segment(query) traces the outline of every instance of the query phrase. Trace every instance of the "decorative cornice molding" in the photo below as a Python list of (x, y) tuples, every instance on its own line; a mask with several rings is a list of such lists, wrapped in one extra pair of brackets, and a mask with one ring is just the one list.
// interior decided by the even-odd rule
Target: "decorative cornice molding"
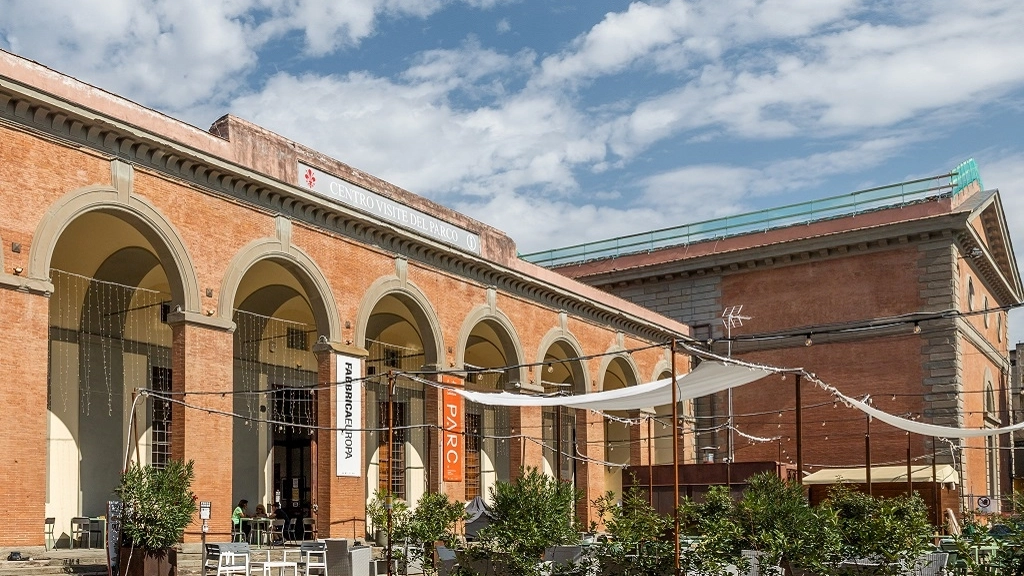
[(205, 192), (220, 195), (381, 249), (523, 297), (593, 322), (657, 341), (678, 335), (654, 323), (579, 297), (568, 291), (515, 272), (500, 264), (455, 251), (448, 247), (342, 206), (330, 203), (303, 191), (299, 187), (265, 176), (243, 166), (195, 149), (49, 95), (19, 83), (0, 78), (0, 124), (41, 136), (69, 147), (91, 149), (119, 162), (118, 175), (122, 164), (148, 169), (161, 176), (179, 181)]

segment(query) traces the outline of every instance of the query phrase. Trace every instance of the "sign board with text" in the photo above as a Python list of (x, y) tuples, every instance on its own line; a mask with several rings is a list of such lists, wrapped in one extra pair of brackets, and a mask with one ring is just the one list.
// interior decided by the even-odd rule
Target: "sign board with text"
[[(464, 461), (465, 457), (464, 417), (464, 398), (453, 390), (442, 389), (442, 480), (448, 482), (461, 482), (463, 478)], [(461, 381), (446, 376), (442, 378), (442, 383), (456, 385), (461, 385)]]
[(474, 254), (480, 254), (480, 240), (479, 235), (379, 194), (308, 165), (298, 162), (298, 185), (321, 197), (356, 209), (417, 233), (421, 235), (456, 247)]
[[(354, 477), (361, 477), (362, 459), (361, 453), (362, 443), (361, 423), (363, 394), (362, 379), (362, 359), (339, 354), (337, 358), (336, 413), (336, 442), (337, 476)], [(298, 497), (296, 489), (291, 496), (293, 500)]]

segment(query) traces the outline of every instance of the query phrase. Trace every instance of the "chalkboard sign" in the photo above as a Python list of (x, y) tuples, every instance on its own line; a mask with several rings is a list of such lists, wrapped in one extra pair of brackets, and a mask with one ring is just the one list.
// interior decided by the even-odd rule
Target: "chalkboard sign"
[(121, 537), (121, 520), (122, 502), (118, 501), (108, 501), (107, 508), (107, 538), (106, 544), (108, 572), (108, 576), (118, 576), (119, 572), (119, 564)]

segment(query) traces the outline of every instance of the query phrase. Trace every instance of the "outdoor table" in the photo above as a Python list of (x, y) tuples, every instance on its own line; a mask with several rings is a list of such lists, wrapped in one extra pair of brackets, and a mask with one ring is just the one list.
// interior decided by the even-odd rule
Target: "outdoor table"
[(250, 543), (258, 547), (262, 547), (263, 543), (263, 537), (270, 533), (271, 518), (260, 518), (244, 517), (240, 519), (240, 529), (245, 532), (244, 524), (248, 523), (250, 527), (249, 532), (248, 530)]

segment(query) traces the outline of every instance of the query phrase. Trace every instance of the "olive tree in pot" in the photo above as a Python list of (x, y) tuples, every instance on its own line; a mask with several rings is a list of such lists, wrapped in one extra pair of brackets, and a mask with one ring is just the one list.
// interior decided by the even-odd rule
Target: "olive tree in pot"
[(391, 494), (391, 535), (388, 531), (388, 521), (387, 502), (389, 494), (387, 490), (378, 488), (366, 506), (367, 518), (369, 522), (368, 536), (372, 536), (377, 546), (386, 547), (390, 536), (400, 533), (407, 522), (410, 512), (408, 504), (400, 498)]
[(594, 550), (601, 567), (602, 573), (608, 576), (669, 576), (674, 569), (674, 545), (667, 536), (672, 527), (672, 519), (657, 512), (650, 504), (646, 495), (638, 488), (634, 477), (633, 485), (623, 493), (620, 504), (611, 491), (592, 502), (604, 522), (607, 533), (613, 537), (612, 543), (595, 546)]
[(785, 481), (770, 472), (752, 476), (735, 510), (736, 523), (740, 526), (742, 548), (757, 551), (766, 564), (781, 565), (787, 574), (833, 574), (841, 559), (839, 534), (837, 528), (838, 521), (835, 512), (827, 508), (811, 508), (801, 485)]
[(194, 475), (192, 460), (186, 463), (172, 460), (163, 468), (133, 465), (122, 475), (120, 483), (114, 492), (122, 499), (121, 532), (124, 545), (121, 553), (120, 576), (174, 576), (177, 571), (177, 557), (174, 545), (180, 542), (184, 532), (196, 511), (196, 495), (190, 490)]
[(742, 556), (743, 538), (743, 529), (737, 517), (736, 504), (727, 486), (710, 486), (701, 503), (687, 499), (681, 503), (679, 513), (682, 541), (690, 542), (681, 553), (681, 567), (685, 573), (712, 574), (723, 574), (730, 564), (738, 566), (741, 573), (749, 570), (750, 561)]
[(461, 503), (452, 501), (444, 493), (425, 493), (417, 502), (416, 507), (409, 516), (402, 535), (417, 545), (408, 549), (411, 557), (404, 560), (413, 563), (420, 561), (425, 568), (432, 573), (434, 568), (433, 547), (435, 542), (440, 542), (449, 548), (455, 548), (457, 540), (456, 530), (459, 522), (467, 518), (465, 508)]
[(921, 497), (900, 495), (892, 498), (877, 498), (851, 490), (840, 483), (830, 489), (828, 497), (822, 507), (834, 511), (838, 521), (838, 532), (841, 542), (840, 552), (842, 557), (855, 566), (860, 561), (870, 564), (872, 573), (882, 576), (893, 576), (904, 573), (920, 555), (928, 551), (931, 528), (926, 507)]
[(582, 495), (572, 485), (541, 473), (535, 468), (527, 468), (513, 482), (498, 482), (491, 488), (492, 522), (478, 533), (479, 545), (468, 549), (459, 558), (464, 573), (477, 574), (493, 573), (501, 575), (528, 576), (539, 574), (539, 563), (547, 547), (573, 543), (578, 539), (579, 529), (575, 516), (576, 505)]

